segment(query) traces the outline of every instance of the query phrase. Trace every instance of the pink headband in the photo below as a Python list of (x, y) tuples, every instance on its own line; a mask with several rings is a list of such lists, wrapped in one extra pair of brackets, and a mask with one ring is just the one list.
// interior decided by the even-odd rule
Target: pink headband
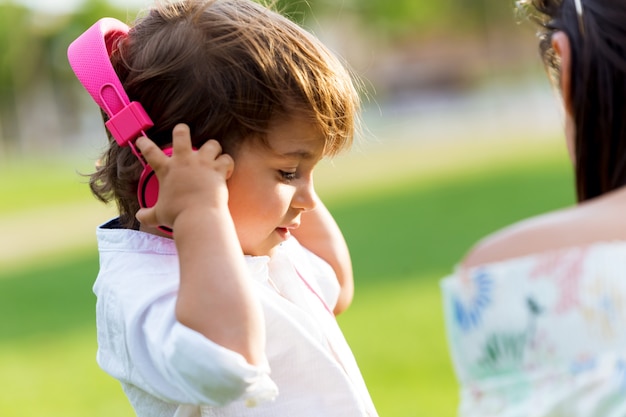
[(68, 59), (71, 66), (78, 79), (98, 105), (105, 111), (109, 118), (106, 125), (112, 135), (120, 146), (130, 146), (134, 153), (140, 157), (133, 144), (133, 140), (144, 134), (146, 130), (154, 125), (152, 121), (140, 103), (130, 101), (110, 61), (110, 56), (117, 40), (128, 34), (129, 28), (125, 23), (113, 18), (102, 18), (93, 25), (73, 42), (68, 49)]

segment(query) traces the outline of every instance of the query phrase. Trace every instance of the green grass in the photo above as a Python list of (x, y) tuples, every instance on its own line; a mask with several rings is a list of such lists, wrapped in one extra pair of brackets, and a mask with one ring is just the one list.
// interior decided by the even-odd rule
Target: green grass
[(359, 288), (358, 295), (349, 311), (340, 317), (340, 323), (357, 359), (374, 401), (381, 416), (400, 417), (434, 416), (453, 416), (457, 401), (457, 390), (447, 350), (439, 292), (437, 282), (438, 276), (416, 276), (398, 281), (389, 281), (377, 286), (365, 285)]
[(361, 282), (380, 282), (384, 280), (429, 275), (450, 269), (479, 238), (514, 221), (571, 203), (574, 199), (569, 174), (564, 166), (547, 161), (542, 164), (520, 164), (467, 175), (449, 180), (424, 183), (419, 179), (407, 180), (399, 186), (331, 206), (332, 211), (343, 229), (352, 252), (355, 256), (355, 273)]
[(134, 415), (124, 396), (118, 383), (103, 373), (95, 363), (96, 344), (94, 323), (95, 298), (91, 289), (97, 269), (97, 254), (84, 252), (34, 267), (24, 267), (21, 271), (0, 275), (0, 370), (0, 385), (3, 393), (0, 397), (0, 415), (10, 417), (36, 417), (130, 416)]
[[(550, 144), (539, 145), (525, 152), (517, 152), (515, 147), (503, 144), (486, 148), (473, 144), (450, 152), (435, 151), (439, 158), (433, 163), (433, 152), (415, 149), (410, 152), (375, 152), (338, 162), (320, 172), (319, 189), (343, 229), (351, 248), (356, 278), (356, 295), (353, 306), (338, 319), (356, 356), (381, 417), (454, 416), (458, 395), (446, 345), (438, 280), (450, 272), (473, 242), (491, 231), (524, 217), (573, 203), (572, 179), (565, 155)], [(0, 272), (0, 385), (4, 388), (0, 400), (0, 416), (134, 416), (116, 382), (98, 369), (95, 360), (94, 298), (91, 288), (97, 269), (97, 253), (77, 251), (62, 258)]]
[(101, 371), (95, 364), (96, 343), (92, 325), (69, 332), (62, 332), (55, 335), (33, 337), (0, 344), (0, 384), (2, 384), (2, 396), (0, 396), (0, 415), (10, 417), (112, 417), (130, 417), (135, 415), (123, 394), (120, 385)]
[(89, 195), (87, 184), (88, 180), (83, 174), (90, 174), (93, 169), (93, 163), (82, 161), (78, 164), (75, 160), (54, 158), (46, 159), (26, 159), (20, 158), (0, 160), (0, 189), (4, 195), (0, 200), (0, 215), (9, 215), (28, 209), (32, 209), (45, 206), (85, 200)]

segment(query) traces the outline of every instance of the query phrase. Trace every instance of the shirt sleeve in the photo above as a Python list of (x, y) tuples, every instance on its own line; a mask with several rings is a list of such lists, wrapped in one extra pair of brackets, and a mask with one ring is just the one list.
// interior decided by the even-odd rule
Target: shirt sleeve
[(96, 292), (98, 296), (97, 311), (99, 348), (98, 361), (103, 368), (121, 381), (134, 385), (164, 401), (199, 405), (222, 406), (237, 400), (243, 400), (250, 406), (274, 399), (279, 391), (269, 375), (270, 370), (266, 360), (262, 366), (249, 365), (242, 355), (218, 345), (197, 332), (179, 323), (175, 317), (175, 307), (177, 292), (177, 282), (173, 282), (167, 277), (150, 276), (148, 283), (138, 277), (126, 277), (126, 282), (132, 283), (110, 287), (100, 284)]

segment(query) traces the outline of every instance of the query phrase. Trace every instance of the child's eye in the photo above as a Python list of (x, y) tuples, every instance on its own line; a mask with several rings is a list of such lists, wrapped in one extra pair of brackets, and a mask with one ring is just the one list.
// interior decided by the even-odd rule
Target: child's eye
[(297, 172), (289, 172), (281, 170), (279, 170), (279, 171), (281, 178), (287, 181), (295, 180), (297, 178), (296, 173)]

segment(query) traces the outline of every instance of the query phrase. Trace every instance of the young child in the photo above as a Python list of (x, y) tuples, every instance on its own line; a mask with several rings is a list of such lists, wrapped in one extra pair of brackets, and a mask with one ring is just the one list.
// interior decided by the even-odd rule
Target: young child
[[(260, 416), (337, 417), (377, 415), (356, 362), (333, 316), (347, 307), (352, 297), (352, 274), (348, 250), (336, 224), (315, 193), (312, 174), (318, 161), (350, 146), (360, 101), (348, 72), (318, 40), (282, 16), (248, 0), (182, 1), (153, 7), (127, 32), (106, 38), (111, 62), (130, 100), (141, 103), (155, 125), (131, 146), (120, 146), (112, 139), (90, 184), (95, 196), (104, 201), (116, 201), (120, 216), (97, 229), (101, 268), (94, 287), (97, 299), (98, 364), (107, 372), (119, 380), (138, 416)], [(157, 204), (140, 208), (136, 192), (143, 167), (138, 151), (158, 177), (159, 191)], [(171, 157), (160, 149), (172, 146)]]

